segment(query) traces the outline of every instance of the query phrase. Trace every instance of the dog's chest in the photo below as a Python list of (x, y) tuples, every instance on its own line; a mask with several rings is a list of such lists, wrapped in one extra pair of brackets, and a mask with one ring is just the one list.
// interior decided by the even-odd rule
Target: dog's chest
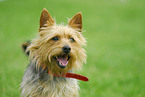
[(61, 79), (57, 78), (52, 82), (46, 83), (44, 87), (43, 92), (46, 97), (76, 97), (78, 94), (78, 90), (79, 86), (77, 85), (77, 81), (74, 79), (68, 79), (68, 78), (64, 80), (65, 79)]
[(45, 71), (39, 72), (39, 73), (34, 70), (36, 69), (31, 67), (31, 66), (29, 67), (28, 67), (24, 75), (23, 80), (21, 84), (22, 91), (21, 96), (24, 97), (28, 97), (26, 96), (33, 97), (77, 97), (78, 95), (78, 91), (79, 85), (78, 87), (77, 81), (76, 79), (66, 78), (58, 77), (54, 77), (52, 80), (49, 75), (49, 73), (48, 75)]

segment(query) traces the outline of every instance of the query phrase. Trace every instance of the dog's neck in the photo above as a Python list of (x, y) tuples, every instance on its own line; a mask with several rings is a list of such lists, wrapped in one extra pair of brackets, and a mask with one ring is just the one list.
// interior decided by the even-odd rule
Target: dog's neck
[[(64, 75), (60, 75), (54, 74), (52, 75), (56, 77), (61, 77), (72, 78), (77, 79), (83, 81), (88, 81), (89, 79), (85, 76), (78, 74), (70, 72), (68, 72)], [(44, 66), (42, 63), (41, 67), (45, 70), (46, 70), (48, 74), (50, 74), (48, 69), (45, 67)]]

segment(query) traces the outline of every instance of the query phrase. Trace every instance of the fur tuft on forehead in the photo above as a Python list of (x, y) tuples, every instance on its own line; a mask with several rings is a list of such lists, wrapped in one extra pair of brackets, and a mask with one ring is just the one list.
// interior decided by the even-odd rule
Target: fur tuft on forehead
[(47, 42), (52, 38), (56, 36), (63, 37), (61, 38), (73, 37), (80, 46), (86, 46), (86, 41), (84, 37), (83, 38), (82, 33), (68, 26), (59, 25), (55, 25), (51, 27), (46, 27), (45, 30), (40, 31), (39, 33), (41, 37), (40, 38), (44, 39), (45, 42)]

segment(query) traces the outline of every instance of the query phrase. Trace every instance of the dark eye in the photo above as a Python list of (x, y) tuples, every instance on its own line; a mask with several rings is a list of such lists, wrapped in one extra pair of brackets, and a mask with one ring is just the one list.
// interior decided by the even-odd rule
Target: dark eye
[(75, 42), (74, 38), (70, 37), (68, 38), (72, 41), (70, 42)]
[(57, 36), (55, 37), (53, 37), (52, 40), (57, 41), (59, 40), (59, 37)]

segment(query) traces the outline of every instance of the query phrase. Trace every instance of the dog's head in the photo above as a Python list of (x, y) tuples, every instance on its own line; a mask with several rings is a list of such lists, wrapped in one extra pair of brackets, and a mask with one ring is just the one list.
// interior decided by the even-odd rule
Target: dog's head
[(43, 9), (42, 13), (41, 14), (40, 21), (39, 36), (37, 39), (33, 40), (27, 50), (28, 51), (30, 52), (30, 60), (32, 60), (32, 62), (36, 63), (36, 67), (42, 66), (43, 64), (43, 67), (48, 67), (49, 72), (52, 74), (64, 74), (68, 72), (68, 70), (77, 69), (79, 69), (83, 63), (84, 62), (86, 61), (86, 56), (85, 51), (82, 47), (86, 45), (86, 41), (84, 37), (83, 37), (81, 33), (82, 27), (82, 17), (81, 13), (78, 13), (72, 17), (73, 18), (69, 20), (68, 25), (65, 26), (61, 25), (56, 25), (55, 21), (53, 20), (51, 16), (46, 9)]

